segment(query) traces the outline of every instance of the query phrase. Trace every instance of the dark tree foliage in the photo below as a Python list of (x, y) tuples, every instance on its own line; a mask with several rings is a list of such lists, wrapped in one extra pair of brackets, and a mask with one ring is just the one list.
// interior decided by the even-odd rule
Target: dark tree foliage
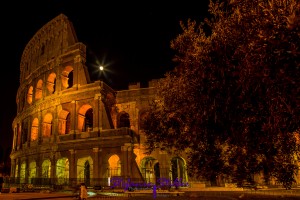
[(294, 176), (298, 170), (297, 163), (300, 116), (300, 41), (299, 18), (300, 5), (298, 0), (230, 0), (221, 2), (210, 2), (209, 11), (212, 17), (198, 24), (194, 21), (188, 20), (186, 24), (180, 22), (183, 32), (171, 42), (171, 48), (175, 50), (176, 54), (174, 59), (177, 63), (177, 67), (166, 75), (160, 82), (158, 88), (157, 99), (153, 104), (146, 119), (145, 126), (148, 148), (150, 152), (157, 148), (164, 149), (174, 153), (184, 152), (188, 154), (188, 161), (189, 173), (212, 181), (216, 177), (220, 175), (227, 177), (240, 184), (244, 181), (253, 182), (253, 174), (263, 172), (266, 183), (273, 177), (288, 189), (294, 181)]

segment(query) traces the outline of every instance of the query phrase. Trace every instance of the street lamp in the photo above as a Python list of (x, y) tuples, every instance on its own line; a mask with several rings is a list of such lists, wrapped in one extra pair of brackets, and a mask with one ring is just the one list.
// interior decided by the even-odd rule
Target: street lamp
[(104, 66), (102, 65), (99, 66), (100, 74), (100, 80), (103, 81), (102, 78), (104, 71)]

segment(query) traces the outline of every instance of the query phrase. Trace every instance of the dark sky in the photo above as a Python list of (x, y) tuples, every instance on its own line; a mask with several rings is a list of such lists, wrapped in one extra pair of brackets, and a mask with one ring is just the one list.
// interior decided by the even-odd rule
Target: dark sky
[(78, 40), (87, 46), (87, 64), (92, 80), (96, 80), (101, 77), (95, 71), (97, 60), (107, 66), (104, 81), (116, 90), (126, 89), (129, 82), (139, 82), (144, 83), (149, 80), (162, 77), (166, 71), (173, 69), (174, 65), (171, 61), (173, 54), (170, 48), (170, 41), (181, 33), (180, 20), (186, 22), (188, 18), (201, 22), (207, 14), (209, 0), (162, 1), (129, 1), (65, 0), (42, 0), (36, 1), (28, 0), (26, 1), (8, 1), (2, 5), (1, 18), (1, 33), (2, 37), (1, 44), (1, 85), (1, 99), (0, 146), (6, 148), (12, 146), (12, 122), (16, 114), (16, 93), (19, 86), (19, 65), (22, 52), (29, 41), (40, 28), (61, 13), (65, 14), (73, 24)]

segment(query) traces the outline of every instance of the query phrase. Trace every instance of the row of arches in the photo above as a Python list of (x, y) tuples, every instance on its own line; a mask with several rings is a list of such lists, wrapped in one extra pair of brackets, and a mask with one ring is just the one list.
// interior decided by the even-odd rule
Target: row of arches
[[(24, 144), (27, 140), (27, 134), (31, 134), (29, 137), (30, 141), (34, 141), (38, 140), (39, 136), (39, 132), (41, 132), (41, 138), (49, 138), (53, 135), (53, 131), (54, 123), (54, 119), (53, 114), (49, 112), (43, 116), (41, 123), (38, 117), (33, 118), (31, 123), (30, 132), (28, 133), (27, 123), (22, 123), (22, 127), (18, 126), (17, 131), (17, 138), (16, 136), (17, 145)], [(77, 128), (78, 132), (88, 132), (93, 130), (94, 126), (94, 110), (91, 105), (87, 104), (81, 106), (77, 114)], [(57, 129), (58, 135), (63, 135), (71, 133), (71, 129), (76, 129), (74, 125), (72, 125), (71, 118), (71, 113), (67, 110), (61, 110), (58, 115), (58, 120)], [(117, 128), (124, 127), (130, 127), (130, 121), (129, 114), (124, 111), (118, 114), (117, 121)]]
[[(71, 167), (68, 158), (64, 157), (57, 160), (55, 164), (48, 159), (43, 160), (41, 166), (41, 170), (37, 165), (36, 161), (30, 161), (27, 167), (25, 161), (20, 164), (15, 166), (15, 178), (20, 178), (20, 182), (24, 184), (27, 177), (30, 184), (37, 178), (48, 179), (52, 178), (56, 178), (58, 184), (63, 184), (69, 181)], [(152, 157), (148, 156), (143, 158), (140, 164), (140, 169), (143, 176), (144, 181), (148, 183), (158, 183), (161, 177), (160, 172), (164, 170), (160, 168), (158, 160)], [(99, 166), (94, 166), (93, 160), (90, 156), (86, 156), (78, 159), (76, 163), (76, 168), (77, 172), (76, 177), (78, 181), (83, 182), (90, 186), (91, 181), (94, 177), (93, 173), (94, 167), (101, 167)], [(179, 179), (183, 182), (187, 182), (188, 180), (185, 161), (182, 157), (174, 157), (170, 160), (169, 173), (169, 177), (172, 182), (176, 179)], [(108, 159), (108, 165), (106, 174), (104, 178), (108, 178), (108, 185), (110, 184), (109, 180), (114, 177), (121, 177), (121, 161), (119, 155), (113, 154)], [(55, 170), (51, 169), (55, 166)], [(54, 172), (56, 174), (51, 174)]]
[[(35, 101), (41, 100), (40, 99), (44, 96), (54, 94), (57, 89), (57, 75), (55, 72), (51, 72), (48, 76), (45, 81), (42, 79), (38, 79), (34, 86), (32, 85), (28, 86), (27, 91), (21, 94), (21, 96), (17, 98), (17, 102), (19, 106), (20, 107), (18, 107), (21, 111), (25, 105), (24, 102), (25, 102), (29, 105), (30, 105)], [(72, 66), (66, 66), (63, 70), (60, 76), (60, 80), (62, 88), (63, 89), (65, 89), (73, 87), (74, 83), (73, 76), (74, 71)]]
[(140, 170), (143, 176), (143, 177), (146, 182), (157, 183), (159, 182), (161, 178), (165, 178), (167, 177), (162, 177), (161, 171), (167, 171), (167, 174), (171, 182), (175, 181), (177, 179), (181, 180), (183, 182), (188, 182), (188, 178), (187, 174), (186, 163), (184, 159), (180, 157), (177, 156), (170, 159), (169, 166), (167, 169), (161, 169), (160, 165), (158, 160), (152, 157), (148, 156), (141, 160)]

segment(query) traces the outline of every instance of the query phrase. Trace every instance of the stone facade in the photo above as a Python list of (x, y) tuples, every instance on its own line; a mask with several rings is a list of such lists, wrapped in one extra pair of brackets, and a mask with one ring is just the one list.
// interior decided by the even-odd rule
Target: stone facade
[(142, 121), (149, 104), (154, 97), (156, 80), (151, 80), (148, 88), (141, 88), (139, 84), (129, 86), (129, 90), (115, 91), (102, 81), (91, 82), (86, 64), (86, 46), (78, 41), (72, 24), (65, 15), (61, 14), (49, 22), (38, 31), (25, 47), (20, 64), (20, 85), (16, 95), (17, 107), (17, 115), (12, 124), (14, 135), (11, 157), (11, 178), (15, 178), (21, 183), (31, 183), (40, 179), (55, 180), (55, 184), (70, 184), (70, 180), (83, 181), (91, 185), (109, 185), (113, 177), (129, 178), (153, 183), (160, 178), (169, 178), (172, 182), (176, 177), (181, 178), (183, 182), (188, 182), (185, 160), (184, 158), (158, 151), (146, 156), (144, 147), (145, 137), (143, 133)]

